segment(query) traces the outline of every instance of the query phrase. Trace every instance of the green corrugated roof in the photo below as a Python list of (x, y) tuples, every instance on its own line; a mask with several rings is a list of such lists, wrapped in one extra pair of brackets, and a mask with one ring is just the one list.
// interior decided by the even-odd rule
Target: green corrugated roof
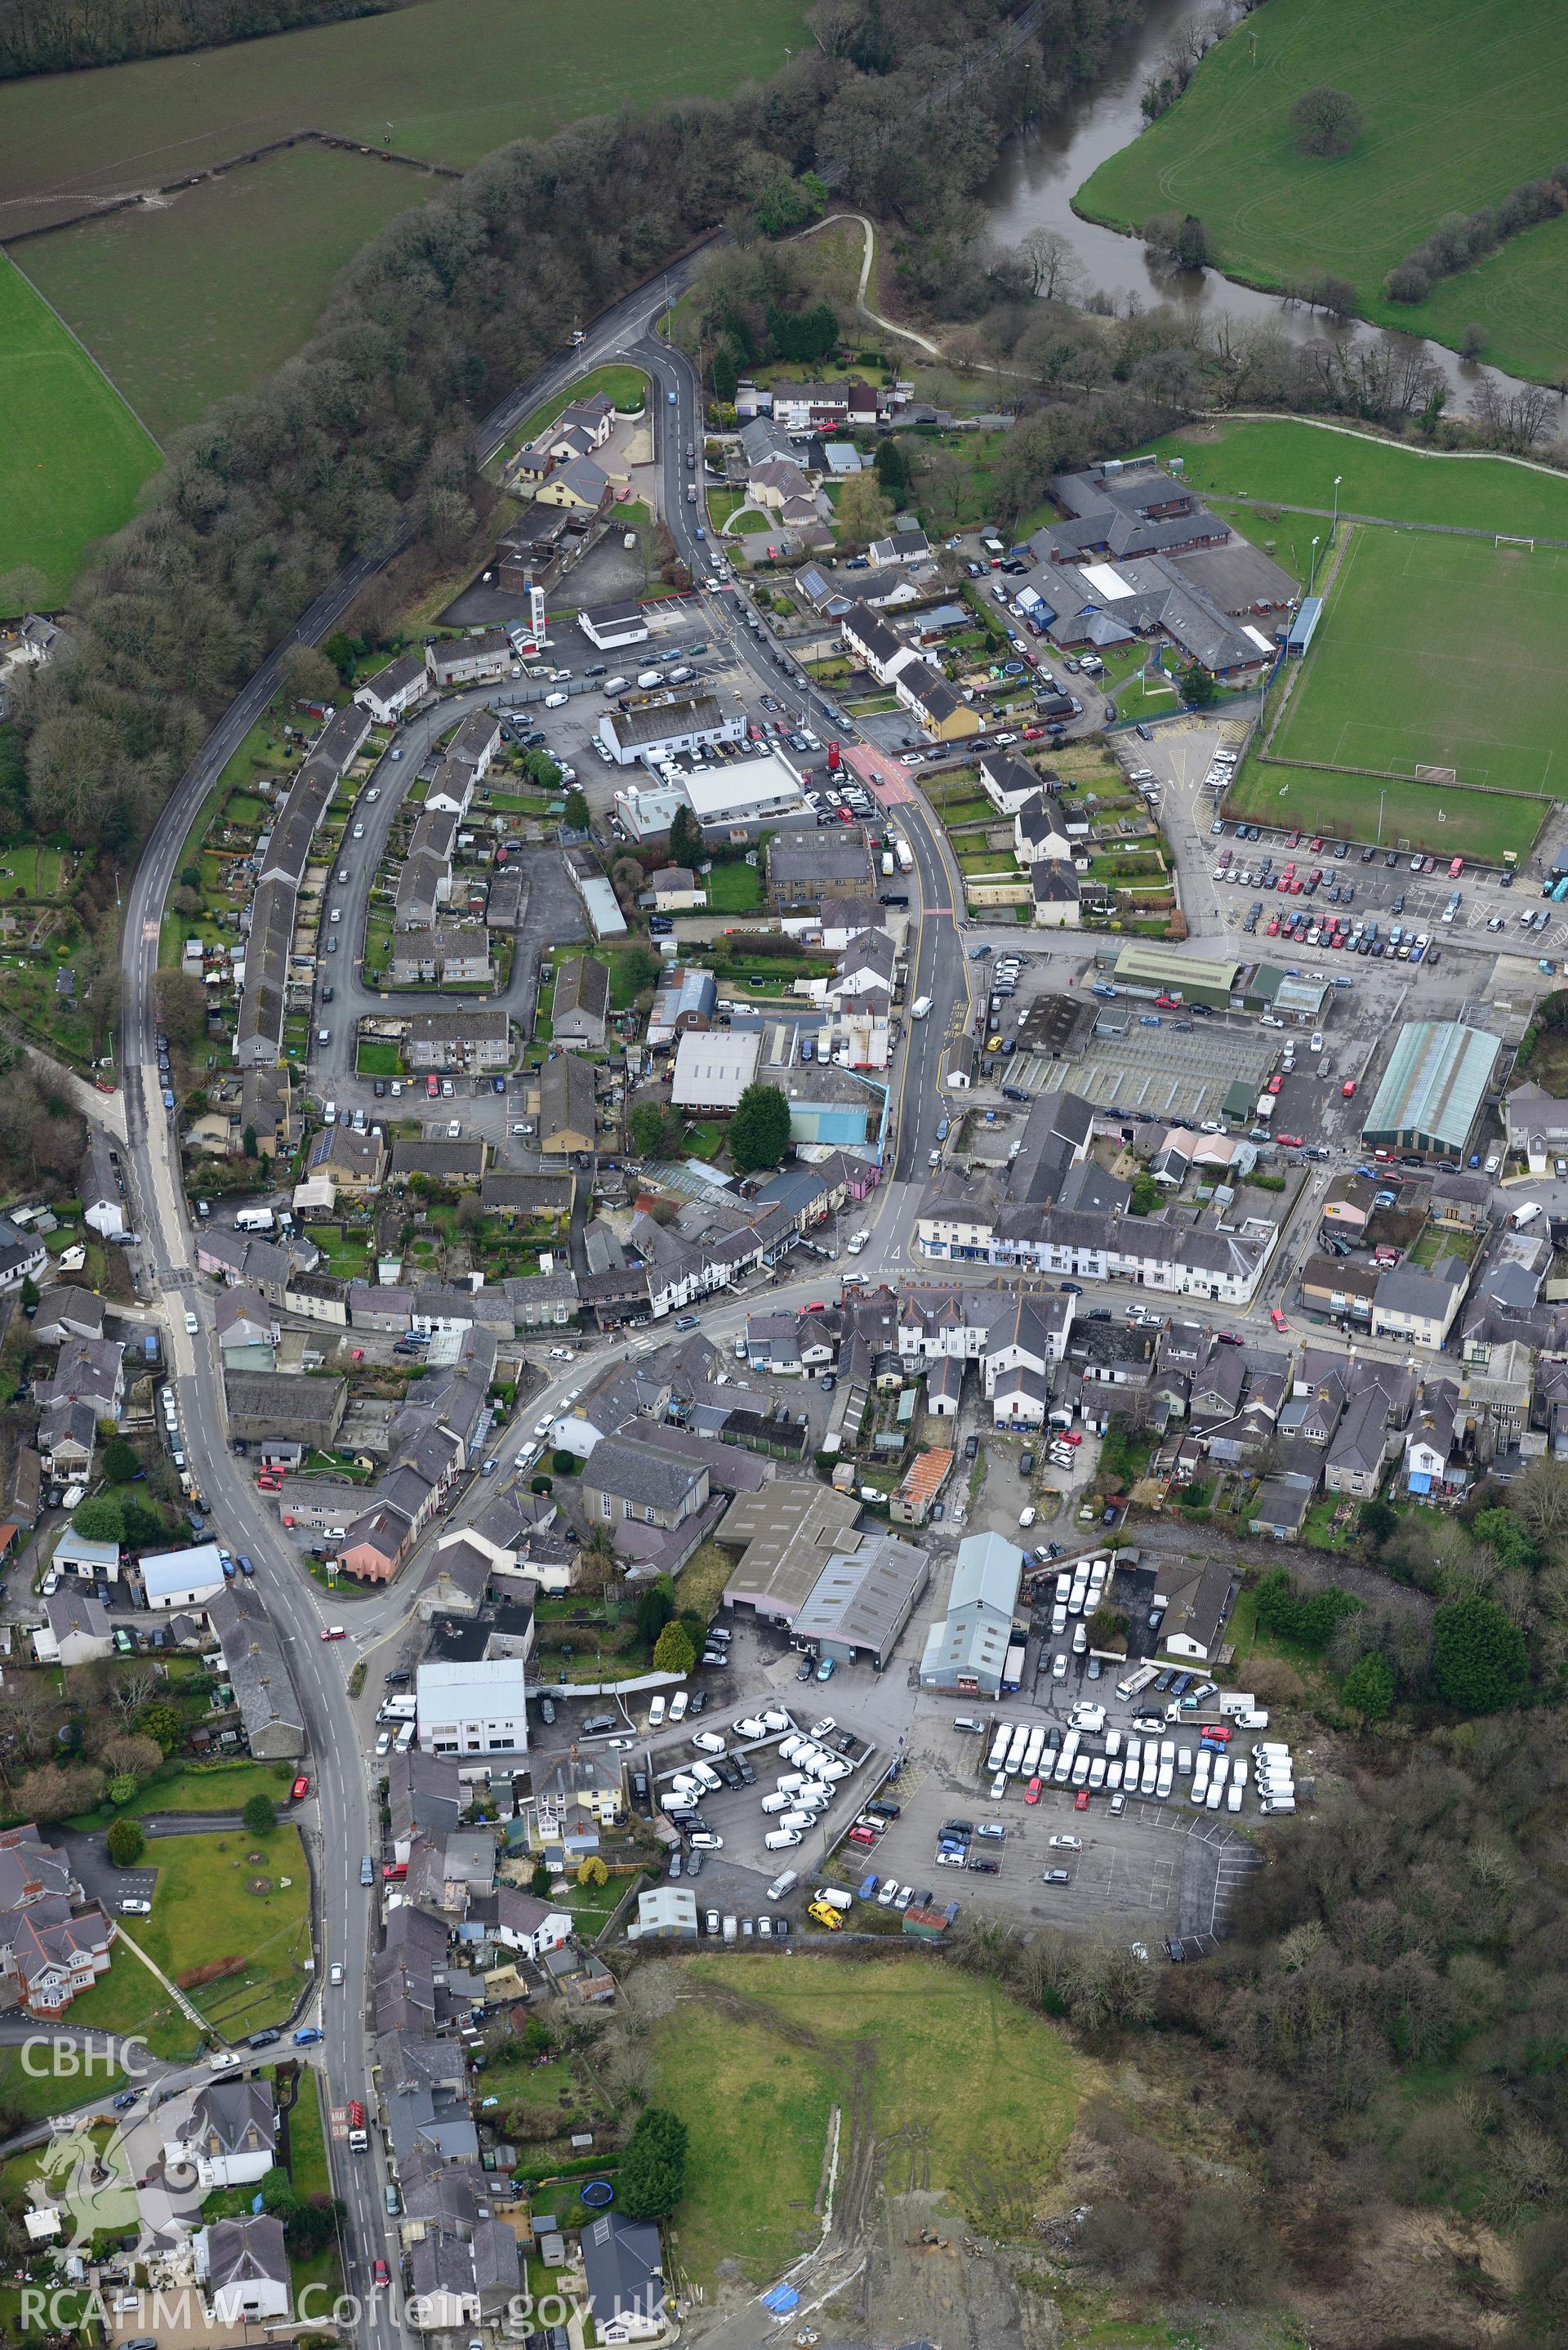
[(1138, 943), (1127, 946), (1116, 960), (1116, 975), (1136, 982), (1158, 984), (1172, 989), (1197, 986), (1230, 991), (1241, 966), (1237, 961), (1193, 956), (1157, 943)]
[(1496, 1063), (1501, 1041), (1488, 1033), (1459, 1024), (1425, 1022), (1406, 1024), (1399, 1032), (1387, 1069), (1364, 1123), (1364, 1134), (1428, 1136), (1439, 1147), (1459, 1152), (1468, 1141)]

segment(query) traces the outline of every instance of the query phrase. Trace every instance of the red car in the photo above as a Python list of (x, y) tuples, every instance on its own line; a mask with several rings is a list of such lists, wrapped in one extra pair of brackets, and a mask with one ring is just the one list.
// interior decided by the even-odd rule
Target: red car
[(810, 1304), (802, 1310), (805, 1315), (819, 1315), (826, 1312), (827, 1308), (825, 1303), (819, 1301)]
[(1292, 832), (1288, 837), (1286, 843), (1287, 847), (1294, 848), (1300, 844), (1302, 837), (1301, 832), (1297, 830)]
[(439, 1097), (440, 1090), (439, 1081), (434, 1075), (427, 1076), (427, 1097), (435, 1098)]
[(1277, 1332), (1287, 1333), (1290, 1326), (1284, 1315), (1277, 1306), (1270, 1309), (1272, 1322)]
[(383, 1865), (383, 1881), (400, 1881), (406, 1878), (408, 1872), (408, 1866), (406, 1862), (393, 1862)]
[(1033, 1805), (1039, 1804), (1043, 1783), (1038, 1775), (1030, 1780), (1024, 1793), (1024, 1800), (1027, 1804)]
[(346, 1638), (346, 1628), (342, 1627), (323, 1627), (320, 1638), (324, 1642), (338, 1641)]
[(1167, 993), (1160, 993), (1155, 999), (1158, 1006), (1161, 1008), (1178, 1008), (1180, 999)]
[(1277, 1074), (1268, 1079), (1267, 1090), (1270, 1094), (1277, 1096), (1282, 1089), (1283, 1081), (1282, 1076)]
[(1275, 914), (1271, 919), (1266, 928), (1266, 935), (1272, 937), (1278, 936), (1281, 929), (1281, 920), (1279, 915)]
[(1027, 741), (1044, 738), (1046, 730), (1043, 726), (1036, 724), (1029, 724), (1023, 729), (1023, 739)]
[(308, 1795), (310, 1783), (307, 1775), (302, 1774), (295, 1779), (291, 1788), (290, 1800), (296, 1803), (304, 1800)]
[(1089, 1807), (1089, 1792), (1085, 1789), (1080, 1789), (1075, 1796), (1075, 1809), (1080, 1812), (1086, 1811)]
[(1323, 836), (1313, 836), (1309, 845), (1312, 851), (1315, 852), (1321, 850), (1324, 845)]
[(389, 2267), (384, 2258), (378, 2257), (373, 2261), (372, 2274), (375, 2286), (382, 2288), (389, 2286), (390, 2282)]
[(1284, 1148), (1296, 1149), (1303, 1147), (1303, 1138), (1294, 1135), (1282, 1134), (1276, 1138), (1280, 1145)]
[(1061, 1440), (1071, 1447), (1077, 1447), (1084, 1441), (1082, 1432), (1075, 1430), (1061, 1431)]
[(862, 1826), (856, 1826), (849, 1831), (848, 1840), (865, 1846), (874, 1846), (877, 1840), (875, 1831)]
[(1228, 1724), (1205, 1724), (1202, 1728), (1201, 1734), (1204, 1739), (1228, 1744), (1233, 1736), (1233, 1728)]
[(1343, 1098), (1349, 1099), (1354, 1097), (1357, 1089), (1357, 1081), (1353, 1079), (1345, 1082), (1342, 1088)]

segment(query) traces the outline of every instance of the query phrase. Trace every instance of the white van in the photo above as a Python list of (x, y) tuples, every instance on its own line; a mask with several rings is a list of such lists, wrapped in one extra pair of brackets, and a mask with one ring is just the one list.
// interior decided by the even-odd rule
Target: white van
[(1540, 1201), (1531, 1201), (1513, 1211), (1511, 1221), (1515, 1229), (1522, 1229), (1541, 1216), (1543, 1211)]
[(670, 1701), (668, 1719), (671, 1724), (678, 1723), (686, 1717), (690, 1693), (684, 1689), (677, 1690)]
[(911, 1007), (911, 1017), (918, 1021), (924, 1020), (931, 1011), (933, 999), (927, 994), (916, 999)]
[(650, 1705), (647, 1728), (650, 1731), (661, 1725), (665, 1721), (667, 1710), (667, 1700), (663, 1694), (659, 1693), (653, 1698)]
[(638, 674), (636, 681), (639, 690), (649, 690), (664, 683), (664, 676), (662, 671), (656, 668), (651, 668)]
[(792, 1808), (792, 1796), (790, 1793), (781, 1790), (763, 1797), (761, 1807), (764, 1814), (773, 1815)]
[(1261, 1802), (1260, 1810), (1263, 1814), (1292, 1814), (1296, 1809), (1293, 1794), (1266, 1794)]
[(691, 1773), (701, 1786), (710, 1794), (719, 1792), (724, 1783), (720, 1775), (707, 1762), (699, 1762), (691, 1766)]
[(777, 1707), (764, 1710), (761, 1717), (765, 1731), (771, 1733), (788, 1731), (790, 1725), (790, 1717)]
[(569, 697), (566, 692), (556, 692), (545, 696), (543, 706), (547, 710), (566, 706)]
[(627, 691), (629, 681), (622, 675), (607, 679), (600, 690), (606, 698), (611, 698)]
[(802, 1839), (800, 1830), (783, 1826), (764, 1835), (764, 1849), (774, 1852), (798, 1846)]

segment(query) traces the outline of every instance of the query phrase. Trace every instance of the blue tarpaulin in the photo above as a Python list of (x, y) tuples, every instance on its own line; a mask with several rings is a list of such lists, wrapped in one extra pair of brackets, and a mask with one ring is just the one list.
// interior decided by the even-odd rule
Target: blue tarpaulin
[(781, 2283), (760, 2297), (762, 2304), (779, 2315), (787, 2314), (798, 2305), (799, 2294), (794, 2288)]

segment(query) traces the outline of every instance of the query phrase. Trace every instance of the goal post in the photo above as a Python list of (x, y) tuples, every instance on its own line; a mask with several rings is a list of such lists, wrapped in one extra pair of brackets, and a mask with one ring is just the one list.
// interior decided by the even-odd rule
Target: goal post
[(1511, 549), (1516, 551), (1533, 552), (1535, 545), (1533, 538), (1497, 535), (1494, 540), (1494, 546), (1496, 550)]

